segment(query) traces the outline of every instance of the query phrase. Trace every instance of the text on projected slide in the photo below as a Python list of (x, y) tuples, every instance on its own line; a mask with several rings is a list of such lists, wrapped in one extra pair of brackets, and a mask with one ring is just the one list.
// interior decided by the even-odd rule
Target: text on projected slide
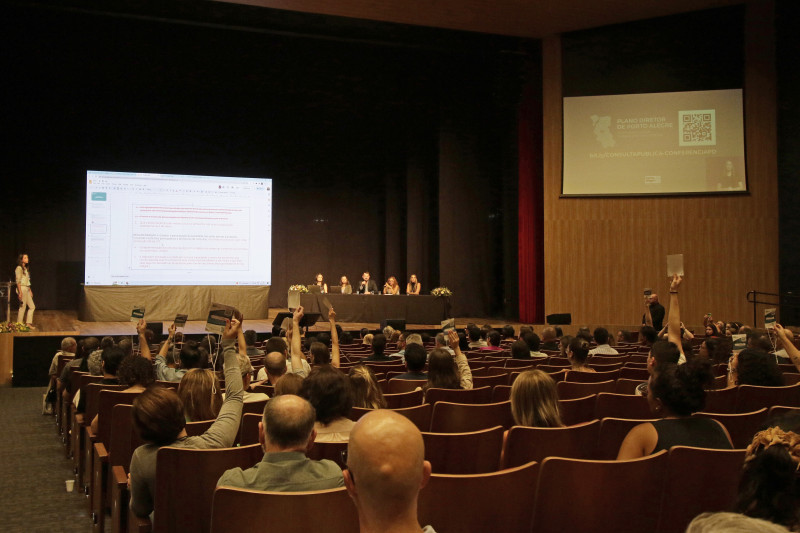
[(564, 98), (564, 158), (562, 192), (566, 195), (666, 194), (744, 191), (747, 185), (745, 171), (742, 90), (730, 90), (576, 97)]
[(132, 213), (131, 268), (136, 270), (161, 269), (184, 269), (188, 267), (198, 270), (230, 270), (247, 271), (249, 263), (249, 231), (242, 235), (238, 228), (249, 228), (250, 210), (245, 208), (184, 207), (151, 205), (134, 205)]
[(272, 180), (260, 178), (152, 174), (88, 171), (87, 176), (86, 237), (86, 263), (85, 284), (90, 285), (269, 285), (271, 278)]

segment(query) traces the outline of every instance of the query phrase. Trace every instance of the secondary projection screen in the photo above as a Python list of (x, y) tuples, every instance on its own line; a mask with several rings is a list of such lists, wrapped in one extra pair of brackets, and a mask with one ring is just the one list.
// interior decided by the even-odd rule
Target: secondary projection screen
[(271, 285), (272, 180), (259, 178), (180, 175), (87, 171), (85, 285)]
[(716, 193), (746, 190), (742, 89), (726, 90), (573, 97), (565, 97), (563, 103), (563, 165), (562, 194), (566, 196), (585, 196)]

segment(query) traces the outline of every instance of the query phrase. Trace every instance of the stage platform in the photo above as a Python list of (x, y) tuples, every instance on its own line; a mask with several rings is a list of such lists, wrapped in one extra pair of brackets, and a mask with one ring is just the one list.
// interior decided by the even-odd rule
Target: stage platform
[[(42, 386), (48, 383), (47, 371), (53, 356), (59, 349), (61, 338), (68, 336), (111, 336), (136, 335), (135, 324), (130, 321), (108, 322), (87, 322), (79, 320), (76, 310), (36, 310), (35, 321), (36, 330), (28, 333), (0, 334), (0, 386)], [(493, 318), (479, 317), (456, 317), (456, 329), (463, 329), (469, 322), (481, 325), (488, 324), (498, 330), (507, 324), (512, 325), (517, 334), (522, 323)], [(244, 319), (244, 329), (252, 329), (261, 334), (272, 333), (272, 321), (280, 312), (288, 312), (288, 308), (270, 308), (267, 319), (252, 320)], [(338, 322), (345, 331), (357, 332), (363, 328), (375, 331), (381, 326), (375, 322)], [(182, 330), (187, 335), (205, 335), (205, 321), (189, 321)], [(406, 330), (435, 332), (441, 328), (440, 323), (430, 324), (406, 324)], [(613, 335), (619, 329), (635, 330), (637, 326), (605, 325)], [(319, 322), (310, 328), (311, 332), (329, 330), (328, 322)], [(564, 334), (574, 334), (581, 325), (561, 325)], [(541, 334), (545, 324), (533, 324), (535, 331)], [(170, 322), (163, 322), (165, 330)]]

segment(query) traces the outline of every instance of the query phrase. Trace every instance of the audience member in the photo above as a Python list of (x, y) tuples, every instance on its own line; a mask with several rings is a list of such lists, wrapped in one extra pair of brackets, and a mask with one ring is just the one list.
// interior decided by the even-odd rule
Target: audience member
[(551, 326), (546, 326), (542, 332), (541, 347), (542, 350), (549, 350), (554, 351), (559, 349), (559, 344), (556, 335), (556, 330)]
[(132, 415), (133, 426), (144, 443), (133, 452), (130, 468), (130, 509), (136, 516), (145, 517), (152, 513), (155, 505), (156, 456), (159, 448), (167, 446), (199, 449), (232, 447), (239, 429), (241, 417), (243, 388), (234, 344), (239, 328), (239, 321), (235, 319), (226, 325), (222, 340), (227, 395), (217, 418), (208, 430), (201, 435), (188, 437), (185, 430), (185, 420), (182, 402), (175, 390), (165, 387), (150, 387), (139, 395), (133, 402)]
[(396, 533), (436, 533), (430, 526), (420, 527), (417, 516), (418, 493), (426, 485), (431, 473), (430, 463), (424, 460), (424, 444), (418, 428), (405, 417), (389, 410), (377, 410), (364, 415), (353, 429), (352, 438), (348, 445), (347, 468), (344, 473), (345, 483), (358, 512), (361, 533), (381, 533), (390, 531)]
[(756, 434), (747, 449), (735, 510), (748, 516), (763, 519), (783, 526), (792, 531), (800, 531), (800, 450), (800, 415), (793, 413), (779, 417), (771, 422), (770, 427)]
[(423, 388), (426, 392), (428, 388), (463, 389), (472, 389), (472, 374), (466, 358), (459, 348), (457, 333), (451, 329), (448, 333), (450, 348), (454, 351), (455, 356), (441, 349), (434, 349), (429, 356), (428, 381)]
[(783, 346), (786, 351), (787, 356), (791, 362), (796, 367), (798, 372), (800, 372), (800, 350), (794, 345), (793, 340), (794, 334), (786, 328), (784, 328), (779, 324), (775, 324), (775, 331), (781, 341)]
[(348, 375), (350, 382), (353, 398), (353, 406), (361, 408), (376, 409), (386, 408), (387, 404), (382, 392), (378, 385), (374, 375), (370, 369), (363, 365), (357, 365), (350, 369)]
[(697, 358), (680, 365), (667, 365), (651, 377), (648, 389), (648, 401), (654, 414), (663, 419), (636, 425), (628, 434), (621, 445), (617, 459), (624, 460), (642, 457), (679, 445), (718, 449), (732, 449), (730, 437), (725, 427), (714, 419), (690, 416), (705, 406), (705, 388), (714, 383), (709, 361)]
[(513, 326), (507, 324), (503, 326), (502, 331), (502, 336), (504, 340), (509, 339), (513, 340), (516, 338), (515, 335), (515, 331)]
[(299, 395), (304, 379), (300, 376), (296, 374), (285, 374), (278, 379), (274, 386), (274, 396), (289, 394)]
[(511, 346), (510, 351), (512, 359), (532, 359), (531, 351), (528, 345), (524, 340), (520, 339), (515, 341)]
[(372, 350), (372, 354), (362, 360), (366, 361), (390, 361), (394, 359), (384, 353), (386, 345), (386, 338), (384, 334), (377, 334), (373, 336), (371, 344)]
[[(651, 377), (659, 372), (663, 368), (669, 365), (675, 365), (679, 363), (680, 357), (680, 351), (674, 343), (664, 340), (654, 342), (648, 354), (647, 363), (647, 369)], [(644, 382), (636, 387), (635, 394), (641, 396), (647, 396), (648, 392), (648, 382)]]
[[(128, 387), (121, 392), (132, 393), (140, 393), (155, 382), (155, 376), (153, 366), (150, 361), (137, 355), (127, 355), (120, 362), (116, 372), (119, 383)], [(98, 430), (98, 425), (99, 415), (95, 415), (91, 423), (91, 431), (96, 434)]]
[[(435, 349), (443, 349), (452, 355), (454, 355), (453, 350), (449, 347), (447, 338), (446, 333), (440, 332), (435, 335), (434, 346)], [(459, 333), (459, 348), (463, 351), (468, 350), (468, 345), (466, 337), (463, 333)]]
[(244, 339), (246, 348), (246, 355), (252, 357), (262, 357), (265, 355), (264, 351), (259, 349), (255, 347), (257, 340), (257, 334), (255, 330), (250, 329), (243, 332)]
[(307, 400), (294, 395), (281, 395), (269, 401), (264, 409), (263, 420), (259, 424), (259, 441), (265, 453), (262, 461), (249, 469), (233, 468), (223, 473), (218, 482), (218, 486), (227, 486), (253, 490), (291, 492), (321, 490), (344, 486), (341, 468), (334, 462), (326, 459), (318, 461), (309, 459), (306, 454), (313, 444), (316, 434), (314, 429), (315, 417), (315, 410)]
[(728, 386), (749, 385), (775, 387), (784, 385), (782, 372), (776, 361), (775, 357), (757, 349), (748, 348), (732, 356), (728, 366)]
[(65, 366), (59, 379), (59, 396), (69, 400), (74, 393), (71, 378), (71, 369), (75, 369), (82, 372), (88, 372), (88, 357), (99, 345), (99, 341), (95, 336), (79, 340), (75, 358)]
[(569, 335), (565, 335), (560, 338), (559, 343), (559, 347), (560, 357), (565, 358), (567, 357), (567, 353), (569, 346), (573, 339), (573, 337)]
[(564, 425), (561, 420), (555, 381), (550, 375), (540, 370), (534, 369), (522, 372), (513, 383), (510, 398), (512, 415), (514, 419), (515, 425), (533, 427), (560, 427)]
[(532, 332), (527, 332), (521, 336), (522, 340), (525, 342), (528, 347), (530, 354), (531, 358), (544, 358), (548, 357), (548, 355), (540, 351), (540, 338), (536, 333)]
[[(277, 337), (272, 337), (265, 342), (264, 351), (268, 354), (265, 358), (265, 367), (259, 370), (256, 379), (258, 383), (262, 382), (268, 379), (267, 370), (268, 366), (272, 368), (272, 375), (275, 379), (270, 379), (270, 383), (274, 385), (276, 380), (284, 373), (293, 373), (292, 362), (290, 357), (287, 343), (283, 338)], [(305, 358), (301, 358), (300, 361), (302, 371), (300, 373), (301, 377), (307, 376), (310, 371), (310, 365)], [(272, 353), (277, 353), (281, 356), (280, 360), (285, 367), (283, 372), (278, 371), (278, 364), (279, 358)], [(290, 341), (293, 337), (293, 332), (290, 336)], [(294, 331), (291, 327), (289, 331)]]
[(239, 364), (241, 371), (244, 391), (243, 398), (243, 403), (249, 403), (262, 401), (270, 399), (267, 394), (259, 392), (258, 393), (249, 391), (252, 379), (253, 369), (250, 358), (240, 352), (238, 355)]
[(60, 346), (61, 347), (52, 358), (48, 374), (53, 382), (57, 379), (58, 363), (59, 356), (70, 357), (74, 358), (77, 350), (77, 341), (72, 337), (66, 337), (62, 339)]
[(427, 353), (422, 345), (414, 343), (406, 345), (405, 354), (405, 361), (407, 372), (396, 376), (392, 379), (427, 380), (429, 375), (423, 371), (427, 360)]
[(178, 386), (177, 392), (184, 409), (184, 415), (187, 422), (210, 420), (215, 419), (219, 413), (223, 402), (221, 386), (215, 373), (209, 369), (193, 368), (184, 374)]
[(639, 344), (647, 347), (651, 346), (657, 339), (657, 331), (653, 327), (649, 326), (641, 326), (639, 333)]
[[(167, 381), (180, 381), (189, 370), (196, 368), (202, 368), (205, 364), (203, 354), (199, 349), (198, 344), (193, 341), (189, 341), (185, 342), (180, 351), (179, 355), (181, 367), (176, 369), (170, 368), (167, 364), (165, 356), (172, 345), (176, 330), (175, 326), (173, 323), (169, 328), (169, 335), (155, 358), (155, 366), (156, 376), (158, 380)], [(150, 349), (145, 337), (146, 323), (143, 319), (138, 322), (137, 329), (139, 334), (141, 355), (148, 359), (152, 359)]]
[(350, 380), (340, 371), (328, 365), (313, 368), (308, 377), (303, 380), (299, 395), (310, 402), (316, 411), (316, 420), (315, 429), (317, 434), (316, 441), (321, 442), (347, 442), (354, 422), (347, 418), (353, 405), (353, 398)]
[(589, 351), (590, 356), (598, 354), (603, 355), (619, 355), (618, 351), (609, 345), (609, 333), (607, 329), (602, 327), (596, 327), (593, 333), (594, 342), (596, 342), (597, 346)]
[(729, 512), (707, 512), (701, 514), (694, 518), (687, 528), (685, 533), (788, 533), (789, 529), (767, 521), (750, 517), (741, 514)]
[(644, 303), (645, 311), (642, 320), (642, 324), (653, 328), (656, 332), (662, 329), (663, 325), (663, 320), (665, 316), (665, 309), (659, 302), (658, 296), (655, 292), (648, 295), (646, 294), (644, 298)]
[(100, 342), (99, 348), (93, 351), (89, 356), (87, 363), (89, 373), (94, 376), (103, 375), (102, 362), (102, 353), (107, 348), (115, 346), (113, 337), (105, 336)]
[(467, 327), (466, 333), (469, 339), (469, 345), (468, 345), (470, 349), (487, 347), (487, 343), (482, 337), (480, 328), (479, 328), (473, 324), (473, 325)]
[(581, 337), (576, 337), (571, 340), (567, 349), (567, 357), (571, 365), (571, 370), (585, 372), (596, 372), (596, 370), (588, 366), (587, 361), (589, 354), (589, 342), (585, 339)]
[(258, 377), (262, 377), (262, 371), (266, 377), (258, 383), (265, 381), (274, 386), (275, 386), (278, 380), (287, 373), (286, 356), (282, 353), (273, 351), (268, 353), (264, 360), (265, 365), (263, 369), (259, 370)]
[(490, 330), (487, 335), (487, 346), (480, 348), (480, 350), (485, 351), (502, 351), (502, 348), (500, 346), (501, 341), (501, 337), (500, 333), (495, 330)]

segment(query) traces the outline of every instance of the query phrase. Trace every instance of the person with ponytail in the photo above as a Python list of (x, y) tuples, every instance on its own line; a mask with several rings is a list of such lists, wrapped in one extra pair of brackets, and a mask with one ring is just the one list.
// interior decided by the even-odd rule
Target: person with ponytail
[(576, 336), (570, 340), (566, 352), (567, 357), (571, 365), (571, 370), (583, 372), (595, 372), (597, 371), (587, 365), (587, 360), (589, 356), (590, 345), (587, 340), (580, 336)]
[(703, 417), (691, 417), (693, 413), (701, 411), (705, 405), (706, 394), (705, 388), (710, 387), (713, 380), (710, 361), (699, 358), (695, 358), (681, 365), (667, 364), (650, 377), (647, 395), (651, 410), (660, 420), (636, 425), (626, 436), (620, 448), (617, 459), (624, 460), (644, 457), (662, 450), (667, 450), (673, 446), (688, 446), (717, 449), (733, 449), (730, 437), (724, 426), (715, 420)]

